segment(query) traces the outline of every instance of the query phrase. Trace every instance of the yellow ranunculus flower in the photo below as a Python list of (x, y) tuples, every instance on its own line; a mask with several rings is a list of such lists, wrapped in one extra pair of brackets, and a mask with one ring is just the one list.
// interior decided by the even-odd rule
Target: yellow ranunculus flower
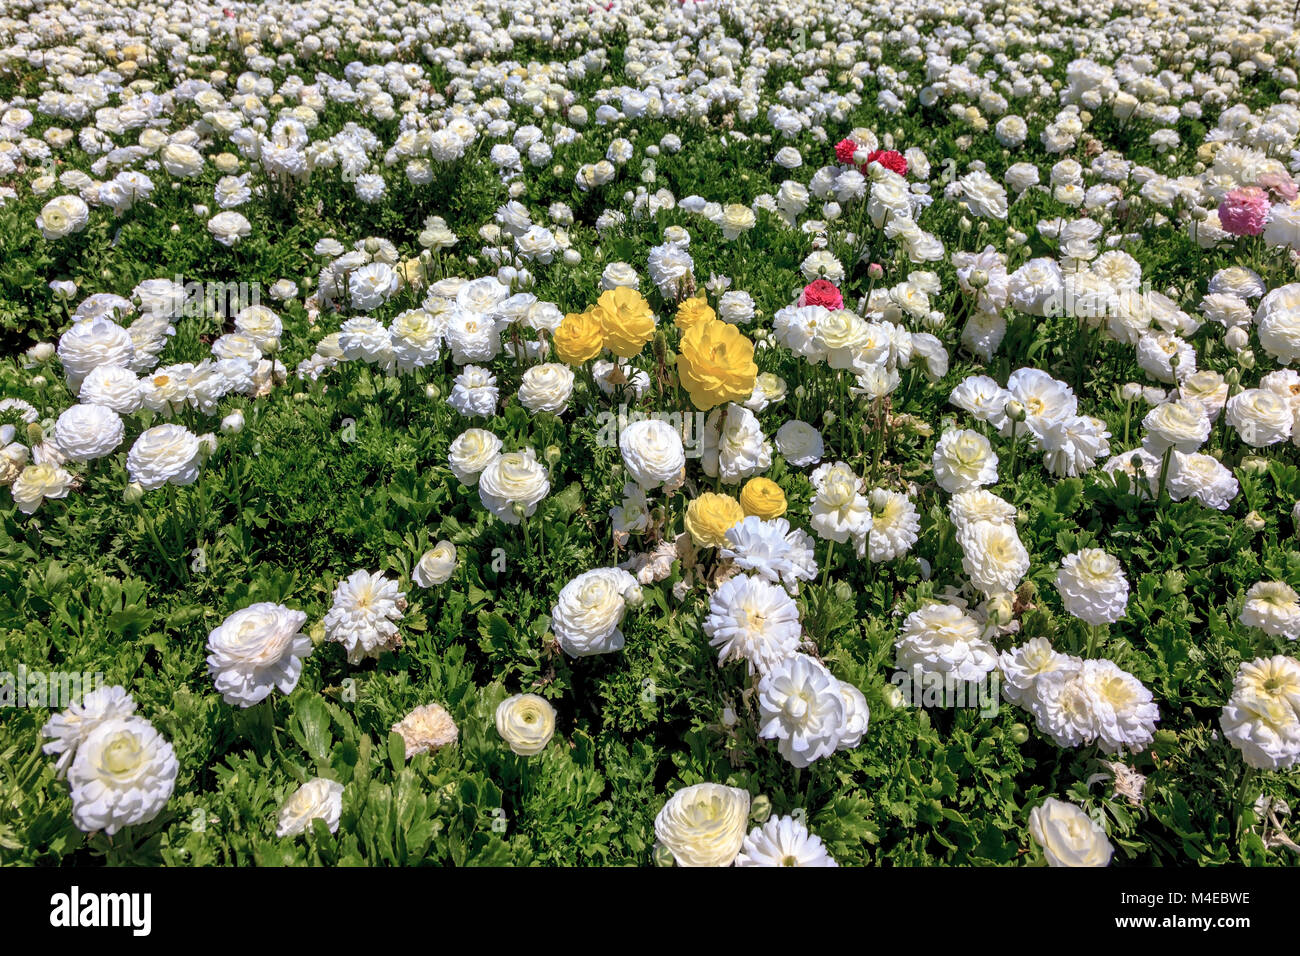
[(406, 285), (418, 288), (425, 283), (426, 273), (424, 264), (416, 257), (405, 260), (398, 266), (397, 270), (402, 280)]
[(638, 291), (621, 286), (604, 292), (597, 301), (595, 311), (601, 321), (604, 332), (604, 345), (621, 358), (630, 358), (638, 354), (654, 334), (655, 318), (649, 304)]
[(557, 355), (562, 361), (570, 365), (578, 365), (597, 356), (604, 344), (604, 331), (602, 322), (594, 309), (589, 309), (583, 313), (568, 313), (554, 333), (553, 340)]
[(716, 313), (708, 303), (707, 299), (701, 296), (685, 299), (680, 304), (676, 315), (675, 322), (679, 329), (685, 331), (700, 325), (716, 320)]
[(679, 349), (678, 369), (681, 381), (697, 408), (706, 410), (727, 402), (743, 403), (752, 396), (758, 372), (753, 359), (754, 347), (752, 342), (730, 324), (715, 320), (692, 328), (683, 335)]
[(685, 526), (698, 548), (717, 547), (725, 544), (725, 532), (744, 519), (745, 514), (739, 502), (729, 495), (706, 492), (690, 502), (687, 507), (685, 517)]
[(787, 501), (782, 489), (774, 482), (764, 477), (754, 477), (745, 484), (740, 494), (740, 504), (746, 516), (756, 516), (766, 520), (773, 519), (782, 516), (787, 511)]

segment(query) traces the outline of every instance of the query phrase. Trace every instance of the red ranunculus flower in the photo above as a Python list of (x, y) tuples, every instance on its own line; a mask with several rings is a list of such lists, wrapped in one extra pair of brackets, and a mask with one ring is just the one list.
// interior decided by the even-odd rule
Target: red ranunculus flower
[(835, 152), (837, 160), (842, 164), (851, 166), (854, 162), (854, 154), (860, 148), (859, 144), (850, 138), (846, 138), (835, 144)]
[(799, 306), (819, 305), (829, 309), (836, 310), (843, 308), (843, 299), (841, 294), (834, 284), (824, 279), (816, 279), (805, 287), (799, 299)]
[(868, 154), (867, 163), (876, 162), (902, 176), (906, 176), (908, 168), (907, 162), (902, 154), (894, 150), (875, 150)]

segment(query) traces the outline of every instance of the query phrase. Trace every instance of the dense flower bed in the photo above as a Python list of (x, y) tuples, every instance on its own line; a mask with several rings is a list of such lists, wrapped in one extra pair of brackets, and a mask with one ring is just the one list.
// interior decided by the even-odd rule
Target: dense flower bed
[(939, 4), (643, 2), (89, 3), (11, 3), (0, 17), (0, 470), (0, 859), (19, 862), (717, 865), (1293, 863), (1300, 732), (1300, 372), (1300, 39), (1286, 3)]

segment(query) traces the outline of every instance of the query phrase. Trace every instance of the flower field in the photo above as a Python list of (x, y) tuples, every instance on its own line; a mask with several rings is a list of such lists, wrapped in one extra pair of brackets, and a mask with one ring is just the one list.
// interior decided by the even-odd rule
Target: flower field
[(1300, 33), (1285, 2), (932, 3), (511, 0), (27, 3), (0, 11), (0, 847), (0, 862), (27, 865), (1017, 865), (1296, 865), (1300, 858), (1300, 371)]

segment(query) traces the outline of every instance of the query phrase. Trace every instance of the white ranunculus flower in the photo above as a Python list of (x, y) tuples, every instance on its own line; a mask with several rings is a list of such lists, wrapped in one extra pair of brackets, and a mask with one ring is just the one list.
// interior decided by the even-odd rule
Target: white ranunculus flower
[(705, 475), (720, 477), (723, 483), (734, 484), (771, 467), (771, 445), (766, 440), (757, 416), (747, 408), (733, 403), (712, 412), (706, 421), (702, 436), (702, 467)]
[(956, 493), (996, 483), (998, 479), (997, 467), (998, 458), (987, 438), (972, 429), (945, 431), (936, 445), (932, 458), (936, 481), (942, 489), (950, 493)]
[(483, 429), (471, 428), (462, 433), (451, 443), (448, 454), (448, 465), (460, 483), (472, 487), (477, 485), (480, 473), (501, 453), (502, 441), (496, 435)]
[(46, 498), (55, 499), (66, 497), (75, 482), (73, 475), (60, 466), (51, 462), (28, 464), (19, 473), (10, 488), (14, 502), (24, 514), (34, 514)]
[(189, 178), (199, 175), (203, 168), (204, 160), (202, 154), (192, 146), (183, 143), (175, 142), (165, 146), (159, 154), (159, 158), (167, 172), (173, 176), (183, 178)]
[(207, 664), (209, 673), (226, 703), (247, 708), (265, 699), (275, 688), (287, 695), (296, 687), (302, 671), (302, 662), (312, 651), (312, 642), (301, 630), (307, 618), (307, 614), (270, 602), (259, 602), (233, 613), (209, 635)]
[(1143, 426), (1147, 431), (1143, 445), (1153, 455), (1160, 456), (1171, 446), (1186, 455), (1197, 451), (1209, 437), (1211, 424), (1208, 414), (1199, 401), (1188, 398), (1164, 402), (1151, 410), (1143, 419)]
[(831, 754), (837, 749), (845, 726), (845, 704), (838, 682), (820, 662), (804, 654), (795, 654), (776, 661), (760, 680), (757, 689), (760, 714), (758, 734), (761, 738), (777, 740), (777, 750), (796, 768), (808, 767), (813, 761)]
[(945, 674), (961, 681), (979, 681), (996, 667), (998, 661), (997, 650), (983, 638), (984, 630), (976, 620), (956, 606), (932, 603), (908, 614), (895, 645), (897, 668), (908, 673), (918, 666), (924, 674)]
[(665, 420), (652, 418), (633, 422), (623, 429), (619, 436), (619, 448), (628, 473), (642, 488), (648, 491), (663, 485), (674, 487), (682, 480), (686, 463), (682, 435)]
[(89, 207), (79, 196), (65, 195), (54, 198), (45, 204), (36, 220), (37, 227), (46, 240), (56, 240), (81, 231), (85, 228), (89, 220)]
[(86, 462), (112, 453), (124, 441), (125, 427), (119, 415), (111, 409), (100, 405), (82, 404), (72, 406), (59, 415), (53, 431), (54, 442), (68, 459), (77, 462)]
[(487, 368), (467, 364), (455, 378), (451, 392), (446, 403), (462, 415), (469, 417), (489, 417), (494, 414), (499, 398), (499, 392), (495, 378)]
[(166, 484), (187, 485), (198, 479), (201, 454), (199, 438), (183, 426), (176, 424), (164, 424), (148, 429), (137, 438), (127, 456), (127, 470), (132, 481), (139, 482), (146, 491), (154, 490)]
[(281, 838), (303, 833), (315, 819), (323, 819), (332, 834), (337, 831), (341, 815), (344, 786), (335, 781), (317, 777), (306, 782), (293, 793), (282, 807), (278, 817), (276, 835)]
[(1119, 562), (1105, 551), (1095, 548), (1086, 548), (1065, 557), (1057, 575), (1056, 584), (1067, 612), (1090, 625), (1112, 624), (1122, 617), (1127, 605), (1129, 586)]
[(907, 553), (918, 540), (921, 526), (919, 515), (910, 498), (902, 493), (876, 488), (867, 495), (872, 511), (872, 526), (864, 540), (865, 548), (860, 550), (860, 556), (864, 555), (876, 563), (893, 560)]
[(560, 413), (566, 408), (574, 387), (574, 372), (565, 365), (554, 363), (532, 366), (524, 373), (518, 393), (519, 402), (530, 411)]
[(1265, 770), (1287, 770), (1300, 761), (1300, 661), (1283, 655), (1276, 655), (1271, 658), (1261, 658), (1241, 664), (1234, 679), (1233, 691), (1221, 714), (1220, 725), (1226, 738), (1240, 752), (1248, 766)]
[(178, 764), (172, 747), (147, 720), (136, 716), (119, 716), (101, 720), (80, 743), (68, 771), (73, 820), (78, 828), (87, 832), (102, 831), (111, 836), (123, 827), (151, 821), (162, 810), (174, 790)]
[(655, 832), (657, 840), (670, 851), (680, 867), (726, 867), (735, 862), (744, 842), (751, 801), (750, 793), (742, 789), (711, 783), (702, 783), (677, 790), (655, 817)]
[[(1239, 491), (1239, 484), (1233, 472), (1212, 456), (1198, 453), (1186, 455), (1174, 450), (1167, 474), (1167, 489), (1172, 499), (1178, 501), (1191, 497), (1204, 505), (1219, 510), (1226, 510)], [(1156, 487), (1161, 463), (1157, 458), (1152, 464), (1152, 487)]]
[(99, 365), (92, 369), (82, 381), (78, 395), (82, 402), (107, 407), (121, 415), (129, 415), (140, 409), (142, 401), (140, 382), (136, 374), (126, 367), (114, 365)]
[(771, 818), (760, 827), (755, 827), (745, 838), (742, 849), (735, 862), (735, 866), (764, 867), (838, 867), (836, 861), (830, 857), (821, 839), (810, 833), (804, 823), (789, 816)]
[(531, 756), (541, 753), (552, 738), (555, 732), (556, 714), (554, 707), (545, 699), (535, 694), (522, 694), (508, 697), (499, 704), (495, 712), (495, 723), (498, 733), (514, 753), (521, 756)]
[(711, 597), (708, 614), (701, 626), (711, 646), (719, 649), (719, 665), (735, 660), (745, 660), (750, 674), (764, 674), (780, 661), (796, 653), (802, 636), (798, 607), (784, 589), (759, 577), (742, 574), (727, 579)]
[(620, 568), (599, 568), (580, 574), (563, 587), (551, 612), (552, 630), (562, 650), (571, 657), (582, 657), (618, 651), (624, 646), (624, 637), (620, 628), (629, 596), (640, 595), (640, 586), (632, 575)]
[(821, 465), (812, 475), (814, 490), (810, 511), (812, 529), (823, 539), (842, 543), (851, 539), (862, 539), (870, 532), (873, 518), (870, 504), (863, 494), (863, 482), (846, 463), (838, 462), (831, 465)]
[(371, 573), (361, 569), (336, 584), (331, 608), (324, 619), (325, 639), (344, 645), (349, 662), (354, 664), (367, 657), (378, 659), (382, 652), (395, 650), (401, 642), (396, 621), (400, 620), (406, 607), (405, 594), (399, 590), (397, 582), (384, 577), (382, 572)]
[(60, 778), (65, 777), (79, 746), (85, 741), (92, 730), (107, 719), (131, 717), (136, 708), (136, 703), (122, 686), (101, 686), (85, 693), (80, 702), (73, 703), (65, 710), (51, 717), (41, 729), (41, 735), (52, 739), (41, 748), (45, 754), (57, 754), (56, 775)]
[(412, 573), (412, 580), (418, 587), (429, 588), (446, 583), (454, 573), (457, 565), (457, 554), (455, 546), (449, 541), (441, 540), (422, 556)]
[(957, 535), (963, 551), (963, 567), (973, 584), (986, 594), (1014, 591), (1030, 568), (1030, 558), (1018, 536), (1013, 523), (977, 522), (964, 527)]
[(1042, 675), (1059, 671), (1076, 672), (1082, 664), (1082, 660), (1056, 651), (1047, 638), (1038, 637), (1000, 654), (998, 664), (1002, 677), (1002, 695), (1010, 702), (1029, 708), (1032, 701), (1036, 699), (1038, 678)]
[(57, 354), (63, 366), (70, 390), (76, 393), (89, 373), (98, 366), (111, 366), (130, 367), (134, 360), (134, 344), (128, 331), (107, 317), (101, 315), (76, 323), (59, 338)]
[(238, 241), (248, 236), (251, 232), (251, 224), (243, 215), (232, 210), (227, 210), (217, 214), (208, 221), (207, 226), (209, 231), (217, 242), (228, 247), (235, 245)]
[[(538, 461), (533, 448), (526, 448), (521, 451), (500, 454), (479, 473), (478, 486), (480, 499), (486, 508), (507, 524), (516, 525), (534, 513), (538, 504), (550, 492), (550, 483), (546, 467)], [(523, 515), (516, 514), (514, 508), (516, 504), (522, 505)]]
[(777, 449), (790, 464), (800, 468), (819, 463), (824, 453), (824, 443), (821, 433), (813, 426), (800, 420), (790, 420), (781, 426), (774, 437)]
[(1113, 851), (1104, 829), (1079, 807), (1048, 796), (1043, 804), (1031, 811), (1029, 817), (1029, 829), (1034, 840), (1042, 849), (1049, 866), (1064, 867), (1103, 867), (1109, 865)]
[(1240, 619), (1246, 626), (1257, 627), (1270, 635), (1294, 641), (1300, 638), (1300, 595), (1286, 583), (1275, 581), (1260, 581), (1253, 585), (1247, 593)]
[(1227, 422), (1237, 431), (1243, 442), (1252, 447), (1261, 448), (1286, 440), (1291, 434), (1295, 419), (1288, 403), (1273, 392), (1257, 388), (1244, 390), (1228, 399), (1226, 407)]

